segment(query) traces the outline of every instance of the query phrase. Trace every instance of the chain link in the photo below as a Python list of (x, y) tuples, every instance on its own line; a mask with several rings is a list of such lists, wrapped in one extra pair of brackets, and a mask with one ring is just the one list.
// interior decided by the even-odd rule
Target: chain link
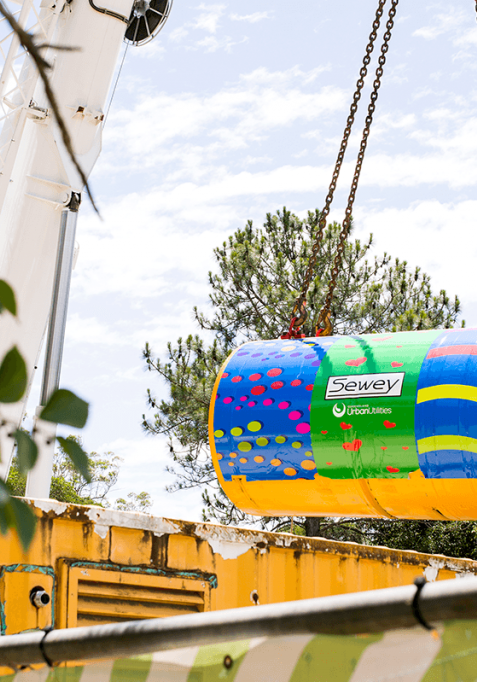
[(330, 210), (351, 132), (364, 84), (381, 21), (386, 0), (379, 0), (378, 6), (369, 39), (353, 98), (343, 136), (324, 207), (320, 215), (317, 234), (307, 268), (301, 292), (294, 305), (292, 312), (292, 321), (291, 328), (299, 329), (307, 318), (306, 307), (306, 298), (314, 272), (323, 237), (324, 230)]
[(332, 334), (330, 319), (333, 296), (337, 283), (337, 278), (341, 268), (346, 241), (348, 236), (353, 207), (361, 171), (377, 101), (390, 41), (397, 7), (399, 0), (392, 0), (382, 44), (372, 91), (356, 165), (341, 232), (332, 270), (327, 294), (324, 305), (319, 315), (316, 327), (317, 335), (321, 326), (325, 325), (324, 335)]

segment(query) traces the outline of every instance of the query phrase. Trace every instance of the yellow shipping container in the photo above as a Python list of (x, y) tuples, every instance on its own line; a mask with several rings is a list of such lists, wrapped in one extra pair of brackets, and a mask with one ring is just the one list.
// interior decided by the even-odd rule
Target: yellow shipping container
[[(144, 514), (113, 511), (95, 507), (70, 505), (48, 500), (31, 500), (30, 504), (38, 518), (38, 528), (30, 549), (24, 553), (14, 535), (0, 536), (0, 634), (10, 634), (50, 625), (61, 628), (166, 616), (340, 594), (408, 584), (423, 573), (431, 581), (477, 574), (477, 561), (457, 559), (321, 539), (160, 518)], [(46, 606), (38, 608), (31, 601), (31, 593), (41, 587), (51, 598)]]

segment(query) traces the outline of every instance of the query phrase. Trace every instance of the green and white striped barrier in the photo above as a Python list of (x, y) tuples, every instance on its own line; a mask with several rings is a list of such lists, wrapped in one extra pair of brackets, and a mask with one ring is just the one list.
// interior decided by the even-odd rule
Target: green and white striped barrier
[(257, 638), (208, 646), (179, 649), (123, 659), (105, 661), (74, 667), (43, 668), (36, 670), (26, 670), (0, 678), (1, 682), (391, 682), (475, 682), (477, 678), (477, 620), (447, 621), (433, 633), (419, 627), (389, 631), (383, 634), (346, 636), (340, 635), (301, 635)]

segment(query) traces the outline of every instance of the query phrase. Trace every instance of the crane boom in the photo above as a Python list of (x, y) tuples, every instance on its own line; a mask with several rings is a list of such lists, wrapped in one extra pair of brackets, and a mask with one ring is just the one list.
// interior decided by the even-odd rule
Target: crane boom
[[(1, 317), (0, 358), (15, 344), (25, 359), (31, 384), (49, 317), (62, 215), (75, 194), (80, 195), (83, 183), (64, 145), (58, 125), (53, 116), (42, 82), (30, 57), (19, 48), (17, 38), (13, 35), (0, 82), (1, 104), (4, 112), (0, 146), (0, 279), (6, 280), (16, 292), (19, 319)], [(107, 12), (84, 0), (42, 0), (40, 9), (33, 0), (24, 0), (18, 19), (28, 30), (32, 16), (37, 41), (49, 46), (43, 55), (51, 66), (50, 81), (71, 138), (73, 150), (87, 178), (100, 154), (105, 104), (134, 0), (108, 0)], [(0, 475), (6, 476), (10, 464), (12, 445), (3, 427), (0, 431), (0, 445), (3, 457), (0, 467)], [(25, 406), (24, 402), (2, 407), (2, 419), (20, 423)]]

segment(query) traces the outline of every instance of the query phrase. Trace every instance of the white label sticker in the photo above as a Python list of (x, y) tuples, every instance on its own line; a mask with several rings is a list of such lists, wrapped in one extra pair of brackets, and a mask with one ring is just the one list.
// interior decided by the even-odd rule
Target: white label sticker
[(400, 371), (399, 373), (386, 373), (355, 375), (341, 376), (333, 376), (329, 377), (326, 389), (325, 400), (334, 400), (348, 398), (352, 399), (362, 397), (370, 398), (377, 397), (397, 397), (401, 396), (405, 373)]

